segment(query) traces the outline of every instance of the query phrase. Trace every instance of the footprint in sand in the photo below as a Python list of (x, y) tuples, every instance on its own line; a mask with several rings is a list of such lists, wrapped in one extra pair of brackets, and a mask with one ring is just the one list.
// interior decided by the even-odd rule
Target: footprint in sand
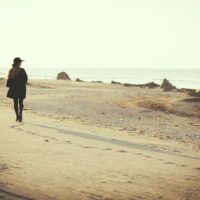
[(200, 171), (200, 167), (196, 168), (194, 169)]
[(173, 152), (177, 153), (181, 153), (181, 151), (177, 150), (173, 150)]
[(128, 177), (128, 174), (123, 174), (123, 176)]
[(128, 151), (123, 150), (119, 150), (116, 152), (124, 153), (128, 153)]
[(103, 197), (104, 196), (96, 194), (89, 192), (86, 193), (85, 191), (85, 194), (88, 194), (87, 197), (92, 200), (102, 199)]
[(8, 166), (5, 164), (1, 164), (0, 167), (0, 172), (4, 171), (8, 169)]
[(104, 200), (114, 200), (112, 198), (106, 197), (105, 196)]
[(145, 155), (144, 157), (147, 158), (151, 158), (152, 156)]
[(71, 144), (73, 143), (70, 141), (64, 141), (64, 143)]
[(25, 132), (33, 135), (37, 135), (37, 132), (31, 131), (25, 131)]
[(136, 155), (145, 155), (141, 153), (140, 153), (136, 153)]
[(11, 128), (17, 128), (21, 125), (12, 125)]
[(182, 167), (187, 167), (187, 165), (179, 165)]
[(125, 183), (132, 184), (135, 182), (129, 180)]
[(85, 146), (79, 145), (83, 148), (89, 149), (92, 148), (90, 149), (95, 148), (97, 147), (88, 146)]
[(105, 148), (101, 150), (106, 150), (109, 151), (113, 149), (110, 148)]
[(174, 164), (176, 163), (170, 162), (165, 162), (165, 164)]

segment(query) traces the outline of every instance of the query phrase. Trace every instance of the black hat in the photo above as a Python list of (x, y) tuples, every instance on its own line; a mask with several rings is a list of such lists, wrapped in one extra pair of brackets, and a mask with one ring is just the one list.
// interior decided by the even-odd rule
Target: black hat
[(18, 57), (14, 58), (13, 61), (15, 63), (19, 63), (23, 61), (25, 60), (23, 60)]

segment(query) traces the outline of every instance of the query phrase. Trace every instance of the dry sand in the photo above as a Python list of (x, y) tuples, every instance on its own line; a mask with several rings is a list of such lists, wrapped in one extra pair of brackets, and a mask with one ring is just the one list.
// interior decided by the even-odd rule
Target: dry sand
[(156, 199), (185, 200), (200, 200), (200, 100), (179, 92), (163, 92), (159, 89), (152, 89), (130, 88), (118, 85), (91, 83), (80, 83), (69, 81), (59, 81), (35, 80), (29, 82), (28, 91), (28, 97), (25, 102), (24, 123), (16, 123), (11, 101), (5, 97), (6, 91), (4, 80), (0, 85), (0, 126), (0, 199), (28, 199), (47, 200), (56, 199), (60, 200), (87, 199), (122, 200), (141, 199), (152, 200)]

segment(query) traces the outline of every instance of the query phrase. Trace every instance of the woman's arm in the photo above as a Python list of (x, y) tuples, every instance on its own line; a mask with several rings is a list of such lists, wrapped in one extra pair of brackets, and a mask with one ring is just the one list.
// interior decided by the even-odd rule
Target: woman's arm
[(14, 82), (17, 84), (26, 84), (28, 80), (28, 77), (25, 70), (23, 69), (22, 69), (19, 75), (15, 78)]

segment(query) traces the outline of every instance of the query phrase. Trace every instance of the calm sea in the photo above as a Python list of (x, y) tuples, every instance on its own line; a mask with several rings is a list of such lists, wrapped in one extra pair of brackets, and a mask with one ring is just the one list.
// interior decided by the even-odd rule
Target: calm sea
[[(98, 81), (96, 80), (102, 81), (108, 83), (112, 81), (118, 81), (122, 83), (133, 83), (137, 84), (146, 83), (152, 81), (156, 83), (161, 84), (162, 80), (166, 78), (179, 88), (187, 88), (200, 89), (200, 69), (129, 69), (131, 68), (121, 69), (118, 68), (114, 69), (106, 69), (102, 68), (97, 69), (87, 68), (65, 68), (67, 69), (59, 68), (61, 69), (55, 68), (48, 69), (42, 68), (25, 68), (28, 74), (30, 79), (56, 79), (57, 72), (64, 71), (70, 76), (72, 80), (79, 78), (85, 81)], [(0, 69), (0, 76), (7, 74), (7, 69)]]

